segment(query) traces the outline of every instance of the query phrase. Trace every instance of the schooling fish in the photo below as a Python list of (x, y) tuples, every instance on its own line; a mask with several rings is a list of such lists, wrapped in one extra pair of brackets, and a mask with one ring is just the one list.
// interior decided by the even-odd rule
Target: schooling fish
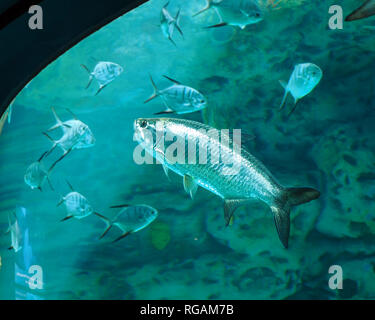
[(206, 11), (211, 8), (214, 8), (220, 20), (220, 23), (209, 27), (208, 28), (227, 26), (227, 25), (237, 27), (244, 29), (249, 25), (257, 23), (263, 20), (263, 13), (258, 4), (256, 0), (207, 0), (207, 4), (206, 7), (194, 15), (192, 16), (196, 16)]
[(349, 15), (346, 17), (345, 21), (352, 21), (361, 19), (369, 17), (373, 15), (375, 15), (375, 0), (367, 0), (364, 4)]
[(280, 110), (285, 106), (286, 100), (289, 93), (293, 96), (295, 100), (295, 104), (289, 115), (293, 113), (296, 108), (298, 101), (302, 98), (307, 95), (317, 86), (321, 79), (323, 75), (322, 71), (317, 65), (310, 63), (305, 63), (296, 65), (287, 85), (284, 81), (279, 81), (285, 90), (284, 96), (280, 106)]
[[(224, 143), (224, 139), (231, 141), (229, 136), (223, 135), (221, 139), (212, 134), (216, 130), (204, 124), (188, 120), (178, 119), (160, 118), (156, 119), (136, 119), (135, 124), (135, 139), (147, 152), (174, 172), (184, 177), (183, 181), (185, 189), (194, 194), (198, 186), (202, 187), (224, 199), (224, 214), (226, 225), (230, 224), (235, 210), (240, 206), (245, 204), (252, 199), (257, 199), (267, 204), (273, 213), (276, 226), (282, 244), (287, 248), (290, 228), (290, 211), (292, 206), (296, 206), (316, 199), (320, 196), (320, 192), (311, 188), (287, 188), (281, 185), (261, 162), (241, 147), (238, 141), (233, 142), (233, 148), (229, 147), (231, 143)], [(171, 158), (171, 148), (178, 153), (183, 152), (189, 155), (189, 160), (175, 161)], [(201, 161), (201, 150), (207, 150), (207, 161)], [(195, 150), (199, 149), (199, 154), (189, 154), (190, 146), (194, 146)], [(160, 131), (170, 138), (163, 140)], [(231, 169), (225, 164), (231, 164)]]
[(79, 193), (75, 191), (69, 182), (67, 182), (71, 192), (61, 199), (57, 206), (59, 206), (64, 203), (67, 211), (67, 216), (60, 221), (65, 221), (72, 218), (81, 219), (90, 215), (95, 212), (92, 207), (88, 201), (84, 196)]
[(28, 167), (24, 176), (24, 180), (27, 185), (32, 189), (38, 189), (42, 192), (42, 187), (45, 181), (46, 180), (47, 180), (49, 184), (51, 189), (54, 190), (50, 181), (48, 174), (45, 169), (42, 163), (41, 162), (44, 157), (47, 153), (46, 151), (39, 159), (39, 160), (33, 163)]
[(73, 114), (74, 119), (64, 122), (62, 122), (55, 112), (54, 108), (51, 108), (57, 123), (47, 131), (52, 131), (60, 127), (63, 131), (63, 136), (59, 140), (55, 140), (50, 137), (47, 133), (43, 132), (44, 135), (53, 142), (53, 146), (47, 153), (45, 156), (48, 156), (57, 146), (61, 148), (64, 152), (62, 156), (52, 165), (48, 172), (51, 172), (55, 165), (74, 149), (78, 149), (87, 148), (91, 147), (95, 145), (95, 138), (93, 134), (88, 126), (82, 122)]
[(91, 71), (84, 65), (80, 65), (89, 73), (89, 82), (86, 88), (87, 90), (91, 84), (93, 79), (95, 78), (99, 84), (99, 88), (96, 94), (97, 95), (101, 91), (110, 83), (123, 73), (124, 70), (123, 67), (115, 63), (111, 62), (100, 62), (96, 64), (96, 65), (93, 72), (89, 72)]
[(11, 246), (7, 249), (12, 250), (14, 250), (16, 253), (22, 249), (21, 243), (22, 239), (21, 231), (18, 223), (17, 218), (15, 213), (13, 213), (13, 214), (15, 218), (15, 221), (12, 225), (10, 216), (8, 213), (8, 219), (9, 227), (7, 233), (9, 233), (10, 231), (11, 237)]
[(112, 226), (116, 226), (122, 231), (122, 235), (113, 242), (116, 242), (122, 239), (131, 234), (139, 231), (145, 228), (153, 222), (157, 218), (158, 214), (157, 210), (147, 205), (136, 205), (134, 206), (124, 205), (110, 207), (113, 208), (124, 208), (116, 215), (114, 219), (109, 219), (97, 213), (94, 213), (105, 221), (104, 222), (108, 225), (105, 231), (101, 236), (100, 239), (104, 237), (112, 227)]
[(193, 88), (183, 85), (177, 81), (165, 76), (164, 77), (174, 83), (173, 85), (163, 90), (159, 90), (156, 85), (151, 76), (150, 75), (150, 79), (154, 89), (154, 92), (152, 96), (143, 103), (146, 103), (150, 101), (159, 96), (161, 98), (167, 109), (168, 110), (157, 113), (158, 115), (163, 114), (169, 114), (173, 113), (180, 114), (185, 114), (194, 112), (202, 110), (206, 107), (206, 98), (200, 92)]
[(176, 47), (176, 45), (172, 38), (174, 31), (176, 28), (183, 37), (183, 33), (179, 25), (180, 11), (179, 9), (174, 19), (167, 9), (168, 4), (169, 6), (169, 1), (162, 9), (160, 19), (160, 23), (161, 29), (165, 38), (169, 39)]

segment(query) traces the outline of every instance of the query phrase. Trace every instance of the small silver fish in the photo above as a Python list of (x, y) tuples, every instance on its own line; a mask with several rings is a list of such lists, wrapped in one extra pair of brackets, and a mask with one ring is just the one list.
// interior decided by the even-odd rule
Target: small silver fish
[(144, 103), (148, 102), (159, 96), (161, 98), (167, 109), (164, 111), (157, 113), (158, 115), (163, 114), (169, 114), (173, 113), (180, 114), (185, 114), (194, 112), (199, 111), (205, 108), (207, 103), (205, 96), (195, 89), (187, 86), (182, 85), (181, 83), (166, 76), (163, 76), (175, 84), (163, 90), (159, 90), (156, 85), (151, 76), (150, 78), (154, 91), (153, 95), (148, 99)]
[(293, 113), (299, 100), (310, 93), (318, 84), (321, 81), (323, 74), (322, 70), (316, 65), (311, 63), (305, 63), (296, 65), (287, 85), (284, 81), (279, 81), (285, 90), (284, 96), (280, 106), (280, 110), (285, 106), (286, 100), (289, 93), (294, 97), (295, 103), (294, 107), (289, 115)]
[(75, 191), (69, 182), (67, 182), (71, 192), (61, 199), (57, 206), (59, 206), (64, 203), (67, 212), (67, 216), (60, 221), (65, 221), (71, 219), (71, 218), (82, 219), (94, 213), (94, 211), (92, 207), (88, 201), (84, 196), (79, 193)]
[(139, 231), (145, 228), (153, 222), (158, 216), (158, 211), (150, 206), (146, 205), (137, 205), (133, 206), (125, 205), (120, 205), (118, 206), (113, 206), (110, 208), (123, 208), (115, 217), (114, 219), (109, 219), (106, 217), (97, 213), (94, 213), (98, 216), (106, 223), (107, 227), (103, 234), (101, 235), (100, 240), (104, 237), (112, 227), (112, 226), (116, 226), (122, 231), (122, 235), (112, 242), (116, 242), (126, 237), (131, 234)]
[(84, 65), (80, 65), (89, 73), (89, 82), (86, 88), (87, 90), (91, 84), (94, 78), (96, 79), (99, 85), (99, 88), (96, 94), (97, 95), (110, 83), (123, 73), (124, 70), (123, 67), (115, 63), (111, 62), (98, 62), (92, 72)]
[(362, 19), (375, 15), (375, 0), (366, 0), (364, 4), (349, 15), (346, 17), (345, 21), (352, 21)]
[(21, 243), (22, 239), (21, 231), (19, 226), (17, 218), (15, 213), (13, 213), (13, 214), (15, 218), (15, 221), (12, 225), (11, 219), (9, 213), (8, 215), (8, 219), (9, 227), (7, 231), (8, 234), (10, 231), (11, 237), (11, 246), (7, 249), (12, 250), (14, 250), (16, 253), (22, 249)]
[(206, 27), (209, 28), (220, 27), (230, 25), (228, 26), (241, 27), (239, 28), (244, 29), (249, 25), (257, 23), (263, 20), (263, 13), (258, 4), (256, 0), (207, 0), (207, 4), (205, 8), (192, 16), (196, 16), (206, 11), (211, 8), (214, 8), (220, 20), (220, 23), (212, 26)]
[(57, 123), (47, 131), (52, 131), (61, 128), (63, 131), (63, 135), (60, 139), (56, 140), (52, 139), (47, 133), (43, 132), (44, 135), (53, 142), (53, 146), (47, 153), (45, 156), (48, 156), (57, 146), (61, 148), (64, 152), (62, 156), (52, 165), (48, 172), (51, 172), (55, 165), (74, 149), (78, 149), (89, 148), (94, 146), (96, 141), (94, 136), (89, 127), (84, 123), (77, 119), (77, 117), (67, 109), (72, 115), (73, 115), (74, 119), (68, 121), (62, 122), (58, 116), (53, 108), (51, 108)]
[(160, 19), (160, 24), (162, 32), (165, 38), (169, 39), (176, 47), (176, 43), (175, 43), (172, 38), (174, 31), (174, 29), (177, 29), (183, 38), (183, 33), (180, 27), (179, 23), (180, 13), (180, 8), (178, 11), (175, 18), (171, 15), (167, 9), (169, 2), (167, 2), (167, 3), (162, 9)]
[[(156, 119), (137, 119), (134, 124), (135, 134), (135, 140), (151, 155), (170, 169), (183, 177), (184, 188), (192, 195), (196, 192), (198, 185), (224, 199), (224, 215), (227, 226), (231, 223), (235, 210), (252, 199), (257, 199), (267, 204), (273, 213), (276, 226), (281, 241), (287, 249), (290, 226), (290, 211), (292, 206), (296, 206), (318, 198), (321, 194), (317, 190), (310, 188), (287, 188), (282, 186), (259, 160), (242, 148), (230, 148), (228, 144), (223, 143), (223, 139), (212, 137), (209, 133), (215, 129), (204, 124), (184, 119), (158, 118)], [(194, 161), (191, 161), (188, 146), (192, 145), (197, 149), (210, 151), (210, 159), (216, 158), (218, 162), (212, 161), (200, 162), (200, 153), (196, 152)], [(169, 158), (167, 150), (173, 144), (174, 150), (185, 150), (185, 155), (189, 155), (189, 161), (176, 162)], [(236, 173), (228, 174), (225, 164), (232, 163), (232, 168), (237, 168)], [(160, 133), (161, 127), (164, 134), (170, 138), (161, 140)], [(228, 141), (232, 140), (227, 136)]]
[(47, 153), (46, 151), (39, 159), (39, 160), (33, 163), (28, 167), (24, 176), (24, 180), (27, 185), (33, 190), (34, 189), (38, 189), (42, 192), (42, 187), (45, 181), (47, 180), (49, 184), (51, 189), (53, 190), (53, 188), (49, 178), (48, 174), (43, 165), (41, 162)]

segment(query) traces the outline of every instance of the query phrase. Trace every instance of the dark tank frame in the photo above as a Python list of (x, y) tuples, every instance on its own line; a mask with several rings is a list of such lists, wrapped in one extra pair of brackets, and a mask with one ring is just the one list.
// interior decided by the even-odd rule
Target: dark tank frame
[[(37, 0), (1, 0), (0, 11), (0, 42), (2, 46), (0, 53), (0, 70), (3, 80), (0, 87), (0, 118), (6, 110), (11, 102), (26, 85), (30, 81), (49, 64), (82, 40), (110, 22), (149, 0)], [(28, 22), (31, 16), (28, 11), (32, 5), (40, 5), (43, 10), (44, 30), (31, 30), (28, 26)]]

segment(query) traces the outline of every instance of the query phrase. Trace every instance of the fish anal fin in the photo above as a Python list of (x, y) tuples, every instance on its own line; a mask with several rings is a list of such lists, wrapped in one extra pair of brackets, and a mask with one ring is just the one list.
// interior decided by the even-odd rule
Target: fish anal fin
[(115, 243), (123, 239), (128, 236), (133, 232), (131, 231), (129, 231), (123, 234), (119, 237), (112, 242)]
[(125, 208), (131, 206), (128, 204), (120, 204), (122, 205), (117, 205), (109, 207), (112, 209), (119, 208)]
[(227, 226), (231, 225), (231, 220), (233, 223), (233, 219), (234, 213), (238, 208), (246, 203), (246, 200), (242, 199), (226, 199), (224, 202), (224, 218)]
[(280, 240), (286, 249), (287, 247), (288, 249), (288, 242), (290, 230), (290, 207), (288, 206), (284, 206), (284, 208), (283, 208), (272, 206), (271, 209), (273, 213), (274, 217), (275, 224), (278, 234)]
[(64, 218), (60, 221), (63, 222), (69, 220), (73, 218), (73, 216), (68, 216)]
[(196, 193), (198, 188), (198, 184), (195, 182), (194, 178), (189, 175), (184, 175), (183, 179), (183, 183), (184, 189), (190, 196), (193, 200)]
[(218, 24), (205, 27), (204, 27), (205, 29), (214, 28), (226, 26), (229, 24), (225, 22), (223, 22)]
[(108, 85), (100, 85), (98, 90), (95, 95), (96, 96)]

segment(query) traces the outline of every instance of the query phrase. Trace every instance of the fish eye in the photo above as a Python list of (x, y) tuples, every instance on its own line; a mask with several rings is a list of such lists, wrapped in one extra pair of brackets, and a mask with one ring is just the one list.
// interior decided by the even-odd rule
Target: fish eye
[(146, 128), (147, 126), (147, 121), (146, 120), (142, 120), (140, 123), (140, 127), (142, 128)]

